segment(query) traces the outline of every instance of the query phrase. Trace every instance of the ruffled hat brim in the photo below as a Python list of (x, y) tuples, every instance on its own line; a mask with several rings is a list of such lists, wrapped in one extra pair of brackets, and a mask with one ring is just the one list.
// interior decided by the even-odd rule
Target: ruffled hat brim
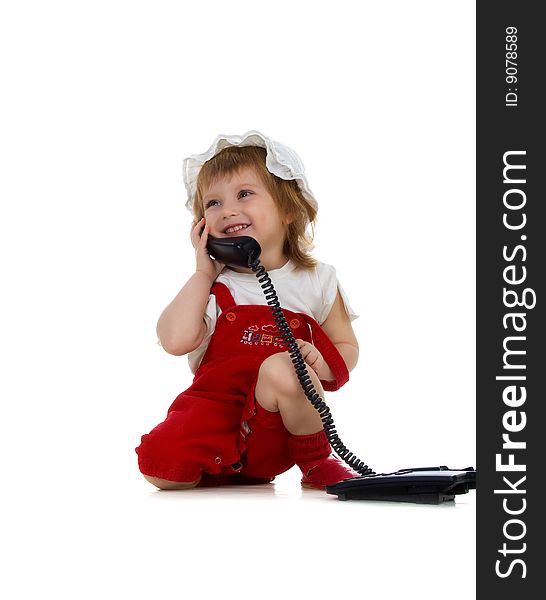
[(318, 204), (311, 191), (304, 173), (303, 163), (297, 154), (290, 148), (269, 138), (257, 131), (251, 130), (242, 135), (218, 135), (208, 150), (201, 154), (192, 155), (183, 161), (183, 179), (188, 195), (186, 206), (191, 212), (196, 189), (198, 174), (204, 163), (228, 146), (258, 146), (266, 149), (266, 168), (273, 174), (284, 180), (296, 180), (304, 197), (314, 209), (318, 209)]

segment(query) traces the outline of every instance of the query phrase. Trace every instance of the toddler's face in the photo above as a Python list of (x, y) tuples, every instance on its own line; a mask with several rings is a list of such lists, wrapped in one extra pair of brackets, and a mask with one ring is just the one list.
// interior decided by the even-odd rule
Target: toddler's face
[(228, 178), (219, 179), (203, 195), (204, 212), (206, 221), (210, 228), (210, 234), (215, 237), (251, 236), (257, 240), (264, 251), (282, 248), (287, 226), (283, 224), (281, 215), (274, 200), (261, 180), (252, 168), (245, 168)]

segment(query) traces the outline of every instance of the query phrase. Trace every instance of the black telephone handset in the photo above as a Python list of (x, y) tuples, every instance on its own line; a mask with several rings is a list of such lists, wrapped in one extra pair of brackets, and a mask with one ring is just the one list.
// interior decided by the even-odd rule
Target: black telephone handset
[(261, 254), (261, 248), (258, 242), (253, 238), (249, 236), (244, 236), (224, 238), (216, 238), (209, 235), (207, 242), (207, 249), (210, 255), (229, 266), (236, 266), (246, 268), (251, 268), (251, 265), (255, 263)]
[(476, 487), (476, 470), (471, 467), (464, 469), (452, 470), (445, 466), (410, 469), (403, 469), (393, 473), (378, 474), (359, 459), (344, 445), (337, 434), (329, 408), (316, 391), (308, 374), (305, 362), (284, 315), (269, 275), (259, 260), (261, 248), (258, 242), (250, 236), (216, 238), (208, 235), (207, 248), (210, 255), (226, 265), (252, 269), (262, 287), (275, 322), (288, 348), (298, 378), (306, 396), (320, 415), (326, 435), (333, 449), (351, 468), (361, 475), (326, 487), (327, 493), (337, 495), (339, 500), (360, 499), (383, 500), (435, 504), (448, 500), (453, 500), (455, 495), (465, 493)]

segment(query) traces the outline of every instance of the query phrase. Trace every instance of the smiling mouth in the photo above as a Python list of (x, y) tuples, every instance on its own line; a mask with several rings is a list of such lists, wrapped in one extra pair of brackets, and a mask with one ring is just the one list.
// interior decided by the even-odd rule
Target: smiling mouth
[(247, 224), (236, 224), (225, 229), (224, 232), (227, 235), (238, 233), (246, 229), (251, 225)]

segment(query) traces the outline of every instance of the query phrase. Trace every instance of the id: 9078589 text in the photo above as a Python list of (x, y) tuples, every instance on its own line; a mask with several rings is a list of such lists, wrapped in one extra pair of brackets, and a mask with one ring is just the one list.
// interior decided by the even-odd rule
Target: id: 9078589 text
[(517, 75), (518, 71), (518, 66), (516, 61), (518, 56), (517, 51), (518, 47), (517, 42), (518, 39), (517, 34), (518, 31), (516, 27), (510, 26), (506, 28), (505, 45), (505, 80), (509, 87), (505, 97), (505, 106), (516, 107), (518, 102), (517, 87), (514, 87), (518, 81)]

